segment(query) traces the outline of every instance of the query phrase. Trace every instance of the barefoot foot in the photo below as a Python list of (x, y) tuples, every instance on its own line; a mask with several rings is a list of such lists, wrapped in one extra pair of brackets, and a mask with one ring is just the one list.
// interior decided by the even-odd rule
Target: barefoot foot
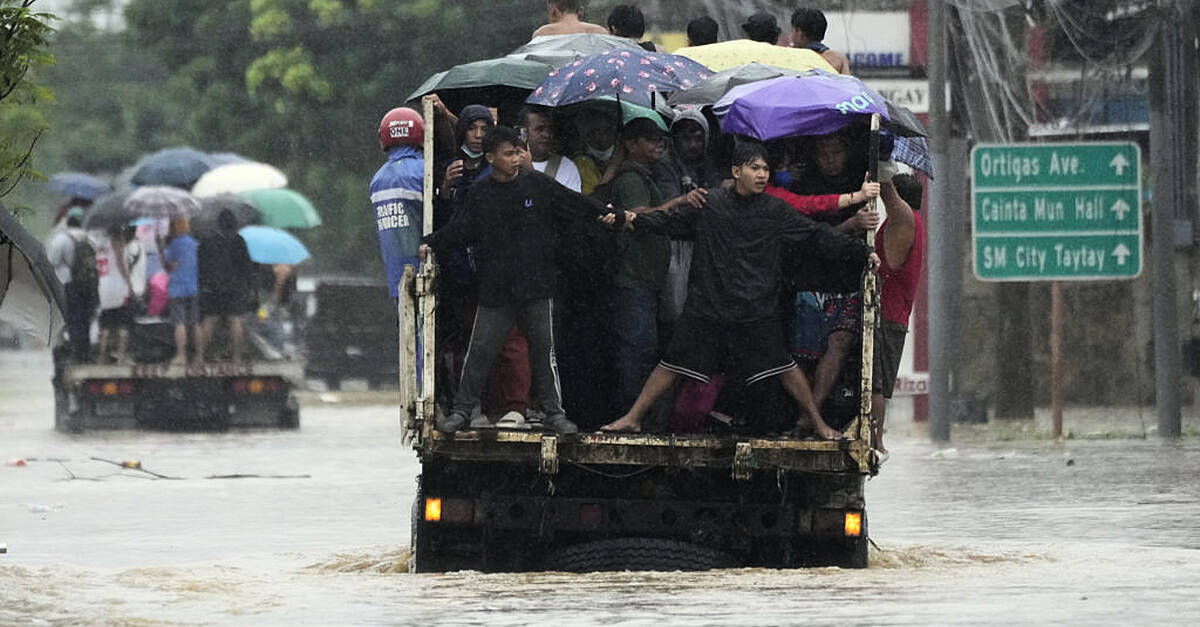
[(641, 431), (641, 426), (639, 422), (634, 420), (627, 416), (600, 427), (600, 431), (605, 432), (632, 433), (636, 433)]

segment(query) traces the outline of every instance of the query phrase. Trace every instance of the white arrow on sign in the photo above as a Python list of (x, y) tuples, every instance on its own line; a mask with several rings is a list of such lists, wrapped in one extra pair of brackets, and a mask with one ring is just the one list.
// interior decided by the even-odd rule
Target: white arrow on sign
[(1123, 244), (1118, 244), (1111, 254), (1117, 258), (1117, 263), (1121, 266), (1125, 265), (1127, 258), (1133, 253)]
[(1123, 154), (1118, 153), (1110, 162), (1110, 166), (1114, 168), (1117, 176), (1123, 175), (1124, 169), (1130, 165), (1130, 164)]
[(1131, 207), (1122, 199), (1118, 199), (1111, 208), (1112, 211), (1117, 214), (1117, 219), (1122, 222), (1126, 214), (1131, 211)]

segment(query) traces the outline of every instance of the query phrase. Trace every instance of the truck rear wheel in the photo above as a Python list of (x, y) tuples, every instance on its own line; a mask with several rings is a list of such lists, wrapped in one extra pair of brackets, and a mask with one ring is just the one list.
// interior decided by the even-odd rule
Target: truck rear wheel
[(631, 571), (697, 571), (731, 567), (735, 565), (734, 560), (722, 551), (689, 543), (655, 538), (622, 538), (591, 542), (569, 546), (556, 551), (549, 556), (546, 564), (549, 569), (571, 572)]

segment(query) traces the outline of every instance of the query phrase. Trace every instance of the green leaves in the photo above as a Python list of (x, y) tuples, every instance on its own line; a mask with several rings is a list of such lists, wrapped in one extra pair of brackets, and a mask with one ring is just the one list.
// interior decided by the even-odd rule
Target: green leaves
[(48, 127), (42, 107), (53, 100), (49, 90), (28, 79), (28, 74), (32, 69), (53, 64), (55, 58), (47, 51), (47, 42), (53, 30), (48, 24), (55, 16), (33, 11), (31, 7), (35, 0), (0, 0), (0, 197), (7, 195), (25, 177), (40, 178), (31, 159), (34, 146)]

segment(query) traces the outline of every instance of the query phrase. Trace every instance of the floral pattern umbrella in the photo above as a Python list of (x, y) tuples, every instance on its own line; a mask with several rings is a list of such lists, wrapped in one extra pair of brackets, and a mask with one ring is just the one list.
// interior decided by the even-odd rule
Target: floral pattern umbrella
[(637, 105), (654, 108), (656, 95), (688, 88), (708, 78), (712, 72), (695, 61), (675, 55), (630, 49), (632, 50), (609, 50), (582, 58), (550, 72), (546, 79), (535, 89), (526, 102), (532, 104), (558, 107), (608, 96)]

